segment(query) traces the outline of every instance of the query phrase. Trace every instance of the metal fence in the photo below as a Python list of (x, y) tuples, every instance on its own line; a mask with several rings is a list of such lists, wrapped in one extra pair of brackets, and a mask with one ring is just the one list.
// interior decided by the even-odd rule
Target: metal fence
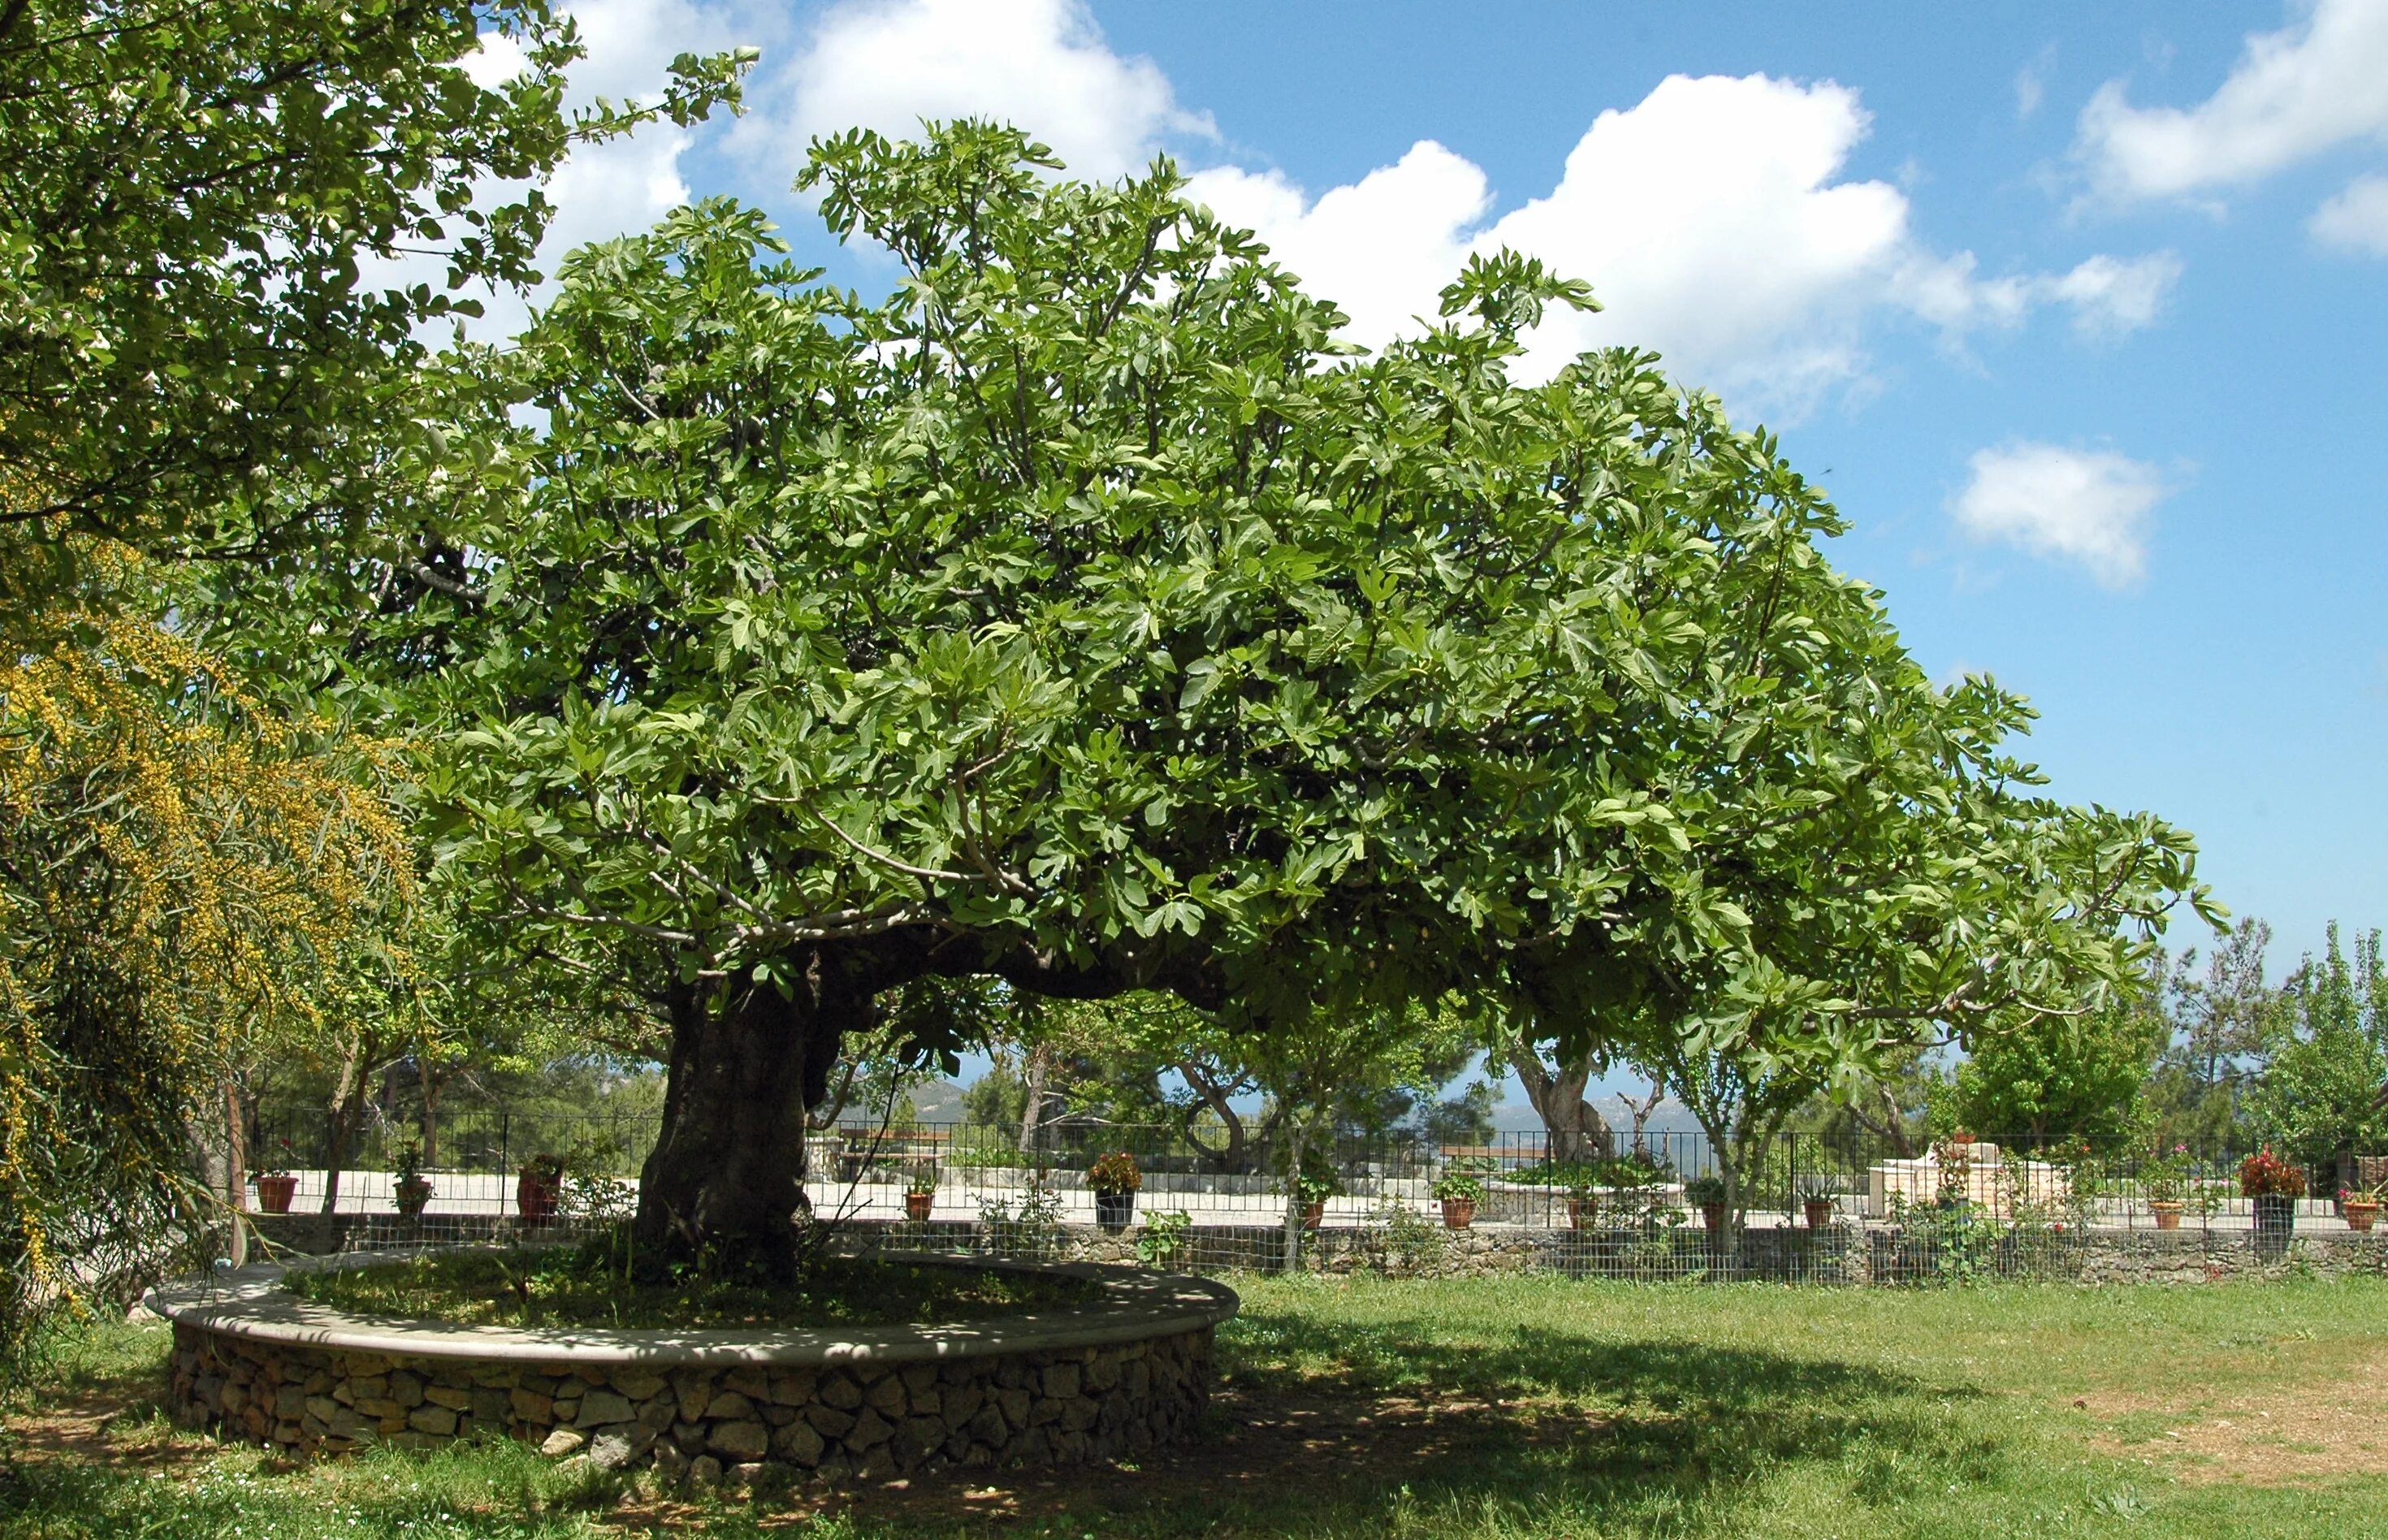
[[(2388, 1183), (2388, 1157), (2350, 1155), (2305, 1172), (2305, 1197), (2262, 1205), (2240, 1192), (2238, 1150), (2150, 1149), (2141, 1144), (1985, 1139), (1911, 1148), (1865, 1135), (1786, 1134), (1741, 1153), (1727, 1203), (1720, 1152), (1701, 1134), (1619, 1135), (1607, 1149), (1557, 1152), (1541, 1132), (1507, 1132), (1459, 1143), (1399, 1132), (1313, 1139), (1303, 1160), (1322, 1230), (1402, 1231), (1408, 1216), (1442, 1223), (1442, 1194), (1472, 1192), (1473, 1224), (1592, 1236), (1581, 1244), (1673, 1254), (1683, 1236), (1889, 1225), (1912, 1235), (1988, 1225), (2007, 1235), (2167, 1228), (2248, 1233), (2286, 1217), (2307, 1234), (2347, 1229), (2337, 1194)], [(1023, 1139), (1018, 1126), (954, 1123), (879, 1126), (854, 1121), (807, 1137), (807, 1196), (818, 1213), (858, 1219), (915, 1219), (924, 1193), (930, 1219), (999, 1228), (1023, 1221), (1087, 1227), (1119, 1215), (1099, 1212), (1087, 1170), (1100, 1156), (1125, 1151), (1141, 1175), (1129, 1224), (1182, 1214), (1192, 1228), (1262, 1229), (1285, 1218), (1288, 1143), (1272, 1136), (1233, 1139), (1222, 1126), (1126, 1126), (1074, 1119), (1046, 1124)], [(472, 1107), (445, 1114), (426, 1155), (430, 1218), (502, 1217), (517, 1210), (519, 1168), (538, 1155), (560, 1156), (576, 1177), (565, 1206), (627, 1208), (657, 1131), (654, 1114)], [(286, 1175), (293, 1212), (322, 1210), (332, 1127), (320, 1109), (261, 1108), (249, 1131), (252, 1167)], [(337, 1213), (393, 1213), (392, 1149), (423, 1129), (380, 1122), (361, 1130), (339, 1179)]]

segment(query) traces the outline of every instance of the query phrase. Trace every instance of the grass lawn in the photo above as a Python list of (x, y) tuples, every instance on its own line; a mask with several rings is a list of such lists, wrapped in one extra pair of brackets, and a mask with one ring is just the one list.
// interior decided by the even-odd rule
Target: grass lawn
[(2042, 1285), (1923, 1292), (1586, 1284), (1540, 1278), (1478, 1282), (1241, 1279), (1246, 1314), (1221, 1334), (1223, 1382), (1205, 1441), (1133, 1468), (870, 1492), (851, 1498), (685, 1498), (502, 1445), (415, 1456), (393, 1451), (295, 1469), (171, 1431), (155, 1411), (167, 1338), (159, 1326), (112, 1327), (74, 1346), (42, 1388), (9, 1409), (0, 1455), (0, 1536), (69, 1537), (748, 1535), (766, 1533), (820, 1540), (917, 1540), (964, 1535), (1458, 1537), (1589, 1536), (2388, 1536), (2388, 1279), (2098, 1290)]

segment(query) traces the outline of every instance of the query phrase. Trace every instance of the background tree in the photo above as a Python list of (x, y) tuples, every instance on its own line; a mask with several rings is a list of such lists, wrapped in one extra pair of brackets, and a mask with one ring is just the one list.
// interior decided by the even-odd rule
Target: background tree
[[(1512, 256), (1475, 261), (1446, 294), (1443, 324), (1368, 361), (1337, 363), (1336, 312), (1180, 196), (1172, 167), (1112, 188), (1053, 181), (1017, 134), (966, 124), (908, 146), (857, 134), (819, 146), (810, 177), (833, 228), (885, 246), (908, 270), (895, 297), (870, 307), (781, 262), (758, 215), (710, 203), (567, 262), (562, 296), (511, 357), (489, 360), (490, 407), (457, 396), (451, 437), (485, 473), (451, 481), (440, 515), (477, 554), (466, 579), (332, 633), (301, 591), (272, 652), (303, 656), (436, 734), (420, 780), (444, 869), (515, 948), (635, 977), (673, 1024), (670, 1101), (641, 1196), (649, 1255), (698, 1246), (784, 1266), (802, 1155), (785, 1109), (821, 1098), (842, 1038), (910, 978), (991, 974), (1057, 998), (1164, 988), (1264, 1040), (1327, 1021), (1401, 1033), (1416, 999), (1530, 1012), (1574, 1056), (1620, 1023), (1860, 1063), (1938, 1021), (2097, 987), (2190, 886), (2189, 842), (2159, 821), (2046, 804), (1998, 745), (2029, 713), (1983, 681), (1940, 692), (1900, 649), (1872, 592), (1832, 572), (1815, 548), (1840, 522), (1762, 435), (1742, 434), (1632, 350), (1591, 354), (1533, 388), (1507, 380), (1520, 330), (1586, 291)], [(495, 412), (506, 401), (539, 408), (542, 427)]]
[(1594, 1043), (1568, 1059), (1554, 1062), (1535, 1040), (1531, 1030), (1505, 1025), (1494, 1033), (1503, 1058), (1514, 1071), (1545, 1130), (1549, 1159), (1557, 1162), (1577, 1162), (1605, 1158), (1614, 1153), (1614, 1133), (1584, 1094), (1591, 1082), (1608, 1068), (1606, 1045)]
[(1958, 1127), (2028, 1149), (2064, 1139), (2117, 1140), (2147, 1131), (2142, 1091), (2171, 1025), (2162, 1012), (2163, 977), (2159, 972), (2144, 978), (2140, 986), (2080, 1014), (2044, 1014), (2010, 1024), (1984, 1037), (1956, 1070), (1944, 1102), (1948, 1117)]
[(2186, 1141), (2204, 1149), (2233, 1149), (2246, 1144), (2245, 1101), (2280, 1037), (2280, 995), (2266, 983), (2265, 956), (2272, 938), (2269, 925), (2248, 917), (2215, 945), (2201, 976), (2194, 948), (2180, 954), (2169, 980), (2168, 1003), (2173, 1027), (2147, 1089), (2148, 1102), (2164, 1145)]
[(2388, 1152), (2388, 1112), (2379, 1101), (2383, 1081), (2388, 1081), (2388, 980), (2382, 973), (2380, 932), (2357, 934), (2351, 960), (2342, 948), (2338, 925), (2332, 923), (2321, 958), (2307, 954), (2281, 987), (2280, 1011), (2272, 1025), (2269, 1064), (2250, 1096), (2250, 1119), (2262, 1137), (2283, 1153), (2312, 1166), (2331, 1166), (2342, 1155)]

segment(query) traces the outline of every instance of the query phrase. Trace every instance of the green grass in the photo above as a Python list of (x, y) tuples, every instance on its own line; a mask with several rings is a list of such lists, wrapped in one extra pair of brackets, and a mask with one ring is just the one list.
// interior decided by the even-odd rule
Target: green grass
[[(1847, 1536), (1853, 1540), (2000, 1536), (2388, 1536), (2388, 1281), (2375, 1279), (2100, 1291), (2045, 1285), (1921, 1292), (1583, 1284), (1536, 1278), (1479, 1282), (1242, 1279), (1246, 1313), (1220, 1337), (1224, 1384), (1204, 1444), (1130, 1469), (877, 1492), (829, 1506), (785, 1492), (755, 1499), (682, 1498), (502, 1446), (369, 1457), (291, 1470), (164, 1428), (153, 1409), (165, 1339), (158, 1327), (114, 1327), (80, 1343), (19, 1408), (0, 1486), (0, 1536), (130, 1540), (136, 1536), (794, 1535), (807, 1540), (928, 1540), (984, 1534), (1154, 1540), (1212, 1536), (1520, 1540), (1526, 1536)], [(105, 1435), (60, 1454), (74, 1419), (113, 1409)]]
[(947, 1266), (913, 1266), (832, 1257), (816, 1258), (801, 1285), (769, 1288), (707, 1279), (630, 1284), (620, 1278), (605, 1241), (568, 1248), (468, 1249), (366, 1266), (288, 1275), (286, 1286), (305, 1299), (357, 1314), (444, 1320), (471, 1325), (540, 1326), (575, 1325), (632, 1329), (863, 1326), (934, 1323), (1002, 1317), (1089, 1301), (1100, 1291), (1088, 1280)]

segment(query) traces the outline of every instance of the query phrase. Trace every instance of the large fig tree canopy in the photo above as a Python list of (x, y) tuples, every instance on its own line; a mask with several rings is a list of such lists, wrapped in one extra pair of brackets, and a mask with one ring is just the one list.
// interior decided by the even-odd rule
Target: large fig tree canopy
[(903, 146), (862, 133), (820, 145), (807, 178), (838, 232), (895, 253), (902, 280), (874, 305), (783, 263), (760, 215), (712, 201), (567, 261), (562, 296), (489, 375), (517, 408), (507, 425), (461, 423), (455, 476), (429, 487), (408, 568), (451, 575), (385, 611), (403, 647), (352, 642), (351, 667), (404, 660), (443, 872), (522, 956), (642, 980), (673, 1023), (669, 1122), (644, 1182), (641, 1224), (655, 1241), (779, 1253), (801, 1166), (791, 1118), (878, 992), (924, 974), (996, 974), (1060, 995), (1163, 986), (1264, 1032), (1309, 1016), (1455, 992), (1568, 1041), (1647, 1031), (1854, 1066), (1922, 1028), (2024, 1003), (2075, 1009), (2192, 887), (2191, 841), (2154, 819), (2055, 806), (2001, 746), (2030, 713), (1984, 680), (1937, 688), (1900, 646), (1874, 592), (1823, 559), (1838, 515), (1777, 451), (1631, 349), (1584, 355), (1540, 386), (1512, 380), (1523, 329), (1590, 291), (1512, 255), (1471, 261), (1424, 336), (1363, 360), (1336, 343), (1337, 312), (1184, 195), (1170, 165), (1116, 187), (1057, 180), (1044, 153), (1007, 130), (959, 124)]

